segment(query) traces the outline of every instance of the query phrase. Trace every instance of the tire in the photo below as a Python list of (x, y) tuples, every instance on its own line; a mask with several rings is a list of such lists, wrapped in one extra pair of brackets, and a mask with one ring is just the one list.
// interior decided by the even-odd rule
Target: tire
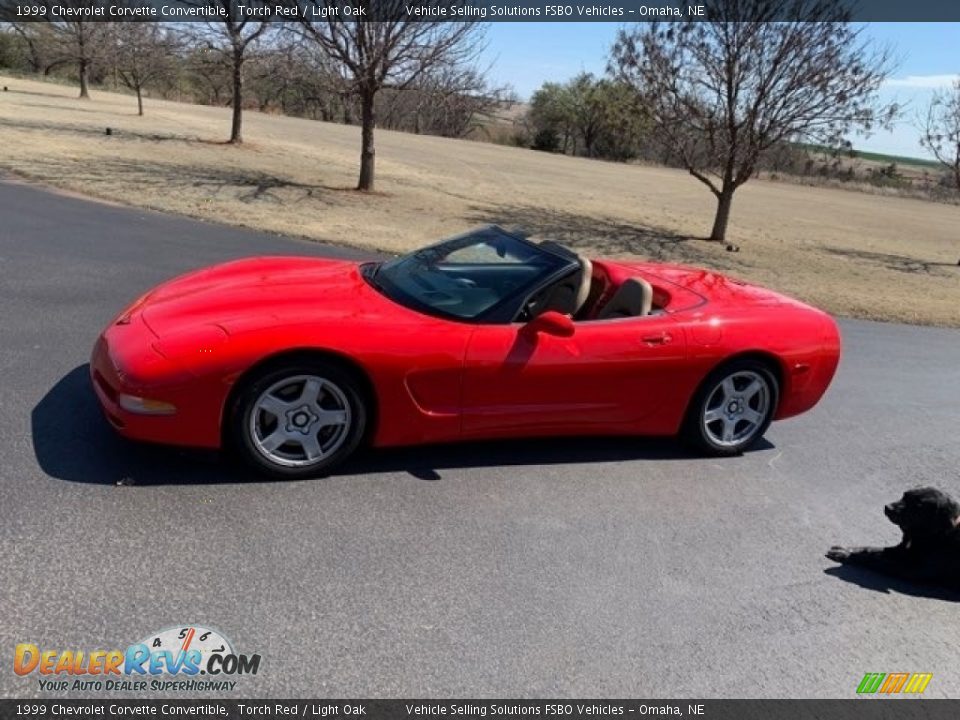
[(701, 384), (691, 402), (680, 436), (687, 444), (704, 453), (715, 456), (733, 456), (741, 454), (763, 436), (771, 422), (779, 401), (779, 383), (768, 365), (756, 359), (744, 358), (725, 363), (711, 372)]
[(361, 384), (352, 372), (335, 363), (320, 361), (296, 361), (270, 368), (244, 382), (235, 397), (225, 439), (243, 461), (259, 473), (282, 479), (301, 479), (324, 475), (348, 458), (357, 448), (364, 436), (369, 415)]

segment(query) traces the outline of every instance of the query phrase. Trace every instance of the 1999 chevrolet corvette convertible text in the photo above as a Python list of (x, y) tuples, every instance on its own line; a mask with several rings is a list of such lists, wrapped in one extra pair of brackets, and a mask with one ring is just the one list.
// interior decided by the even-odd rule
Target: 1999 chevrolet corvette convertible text
[(699, 450), (718, 455), (738, 454), (763, 435), (770, 422), (808, 411), (824, 394), (839, 363), (840, 339), (835, 322), (826, 314), (782, 295), (704, 270), (641, 262), (589, 260), (551, 241), (538, 244), (488, 226), (386, 262), (358, 262), (296, 257), (265, 257), (240, 260), (189, 273), (152, 289), (122, 312), (98, 338), (90, 364), (94, 388), (110, 423), (126, 437), (163, 443), (233, 449), (256, 468), (281, 477), (307, 477), (328, 471), (364, 444), (377, 447), (484, 438), (587, 434), (679, 435)]

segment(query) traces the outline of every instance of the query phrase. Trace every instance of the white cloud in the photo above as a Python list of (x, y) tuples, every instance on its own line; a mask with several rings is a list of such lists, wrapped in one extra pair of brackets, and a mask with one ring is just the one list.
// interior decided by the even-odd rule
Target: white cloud
[(960, 79), (960, 74), (939, 74), (937, 75), (909, 75), (903, 78), (894, 78), (886, 80), (883, 84), (887, 87), (916, 88), (921, 89), (936, 89), (949, 87)]

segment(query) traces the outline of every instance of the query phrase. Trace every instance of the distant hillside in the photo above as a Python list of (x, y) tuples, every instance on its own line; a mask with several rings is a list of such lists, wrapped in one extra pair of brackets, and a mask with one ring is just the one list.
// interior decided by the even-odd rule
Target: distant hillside
[[(862, 151), (854, 149), (854, 158), (882, 164), (888, 164), (893, 163), (924, 168), (936, 168), (940, 167), (939, 163), (934, 160), (907, 156), (891, 155), (880, 153)], [(797, 146), (812, 152), (821, 153), (829, 153), (831, 149), (822, 145), (798, 143)]]

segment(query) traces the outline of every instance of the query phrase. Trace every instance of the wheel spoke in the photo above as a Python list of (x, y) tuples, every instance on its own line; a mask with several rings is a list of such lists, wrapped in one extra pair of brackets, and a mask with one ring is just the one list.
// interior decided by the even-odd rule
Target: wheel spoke
[(319, 426), (322, 427), (337, 425), (343, 425), (347, 423), (347, 414), (345, 410), (328, 410), (320, 408), (315, 411), (319, 419)]
[(319, 459), (323, 454), (319, 440), (315, 434), (311, 434), (299, 439), (299, 441), (304, 451), (307, 460), (312, 461)]
[(279, 427), (277, 429), (261, 441), (262, 447), (268, 452), (273, 452), (283, 445), (288, 439), (287, 435)]
[(286, 402), (272, 395), (265, 395), (261, 400), (259, 404), (259, 408), (269, 413), (278, 419), (289, 409), (289, 403)]
[(710, 410), (707, 410), (704, 414), (704, 421), (707, 425), (723, 418), (723, 411), (722, 407), (718, 407)]
[(763, 418), (763, 414), (750, 408), (746, 408), (743, 412), (742, 418), (747, 421), (755, 425), (759, 425)]
[(754, 379), (747, 386), (744, 390), (742, 394), (748, 401), (752, 399), (757, 393), (761, 391), (763, 386), (758, 380)]
[(318, 404), (319, 395), (323, 385), (322, 381), (320, 379), (311, 377), (305, 381), (300, 396), (300, 400), (307, 403), (314, 404)]
[(722, 438), (724, 442), (729, 442), (733, 440), (736, 425), (736, 421), (725, 418), (723, 424), (723, 431)]
[(733, 397), (736, 393), (734, 382), (732, 377), (728, 377), (723, 380), (722, 385), (724, 396), (724, 401), (728, 400)]

